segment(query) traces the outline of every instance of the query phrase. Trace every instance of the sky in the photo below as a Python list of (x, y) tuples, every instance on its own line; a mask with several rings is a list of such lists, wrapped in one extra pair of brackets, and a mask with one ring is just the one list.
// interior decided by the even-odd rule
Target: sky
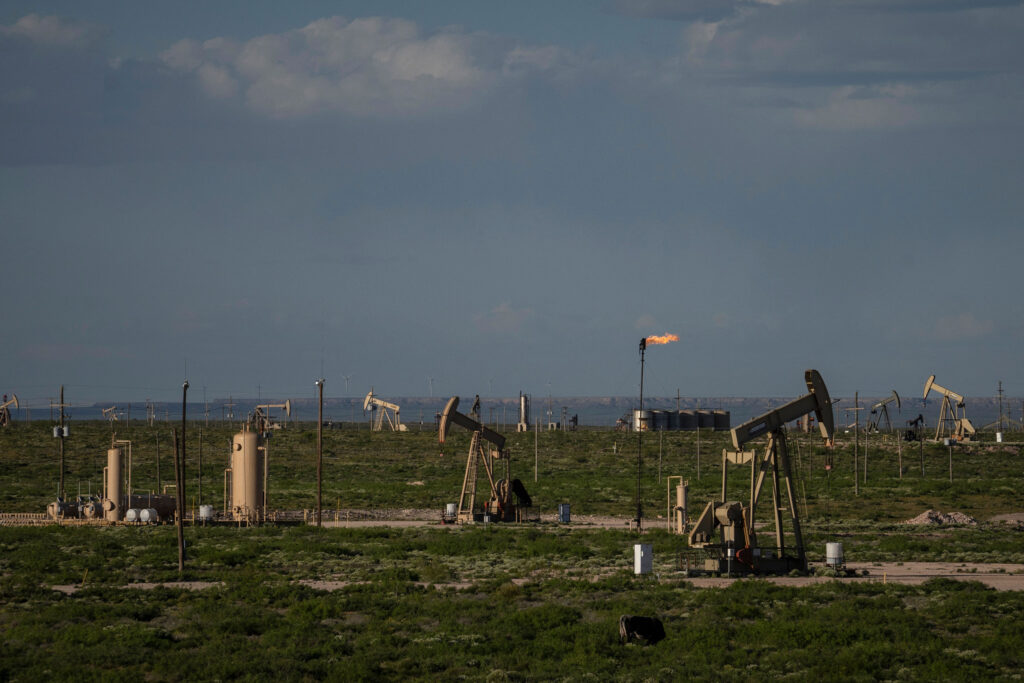
[(5, 293), (0, 329), (0, 391), (44, 402), (64, 383), (69, 401), (175, 400), (183, 381), (214, 396), (314, 396), (314, 379), (324, 376), (328, 396), (394, 396), (635, 395), (639, 389), (639, 339), (674, 332), (680, 341), (647, 349), (644, 393), (663, 396), (790, 396), (803, 393), (803, 369), (818, 368), (833, 395), (918, 395), (928, 375), (958, 393), (1024, 395), (1022, 304), (1016, 277), (1024, 244), (1024, 7), (1021, 2), (945, 0), (650, 0), (418, 2), (7, 0), (0, 5), (0, 265)]

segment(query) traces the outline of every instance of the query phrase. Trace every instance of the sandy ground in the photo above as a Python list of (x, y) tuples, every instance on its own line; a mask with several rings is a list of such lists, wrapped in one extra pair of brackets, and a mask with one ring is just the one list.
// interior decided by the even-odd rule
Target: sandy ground
[[(197, 581), (178, 581), (174, 582), (154, 583), (144, 582), (127, 584), (117, 587), (124, 589), (151, 590), (158, 587), (175, 588), (190, 590), (200, 590), (223, 585), (223, 582)], [(86, 587), (81, 584), (68, 584), (66, 585), (54, 585), (49, 588), (70, 595)]]
[[(409, 515), (391, 519), (382, 519), (330, 520), (324, 517), (322, 526), (330, 528), (398, 527), (444, 526), (440, 520), (440, 514), (432, 511), (406, 511)], [(630, 521), (621, 517), (585, 515), (571, 516), (570, 526), (575, 527), (600, 528), (612, 528), (629, 529)], [(666, 523), (664, 519), (653, 519), (645, 522), (648, 528), (666, 528)], [(557, 514), (540, 515), (540, 522), (545, 523), (557, 523)]]
[[(827, 577), (762, 577), (778, 585), (803, 586), (831, 581), (886, 583), (917, 585), (938, 576), (954, 580), (977, 581), (997, 590), (1024, 590), (1024, 564), (994, 564), (927, 562), (886, 562), (882, 563), (850, 563), (846, 566), (857, 575), (839, 579)], [(338, 521), (324, 519), (324, 527), (397, 527), (442, 526), (437, 512), (429, 510), (403, 510), (395, 519), (382, 519)], [(630, 520), (619, 517), (579, 515), (571, 517), (570, 527), (629, 529)], [(158, 586), (196, 590), (219, 586), (221, 582), (194, 581), (190, 582), (142, 583), (127, 584), (121, 588), (149, 590)], [(697, 587), (725, 587), (736, 581), (749, 580), (717, 577), (693, 577), (685, 579)], [(351, 584), (346, 581), (300, 580), (299, 583), (321, 590), (339, 590)], [(994, 522), (1024, 523), (1024, 512), (998, 515), (990, 519)], [(70, 594), (82, 589), (80, 584), (50, 586), (54, 590)], [(665, 519), (648, 519), (646, 528), (665, 528)], [(457, 589), (471, 587), (470, 583), (455, 582), (435, 585)], [(677, 580), (681, 575), (675, 571), (662, 576), (661, 580)], [(557, 523), (556, 515), (541, 515), (541, 522)], [(535, 579), (519, 577), (514, 583), (524, 583)]]
[[(853, 582), (892, 583), (911, 585), (919, 585), (930, 579), (938, 577), (956, 580), (977, 581), (997, 590), (1024, 590), (1024, 564), (987, 564), (965, 563), (923, 562), (897, 563), (885, 562), (881, 563), (848, 563), (847, 568), (856, 571), (857, 576), (838, 579), (812, 576), (802, 577), (764, 577), (768, 581), (781, 585), (803, 586), (831, 581)], [(697, 577), (689, 579), (696, 587), (724, 587), (740, 579)], [(862, 576), (864, 571), (868, 572), (868, 576)]]
[[(776, 584), (797, 587), (834, 581), (864, 583), (895, 583), (909, 585), (919, 585), (932, 578), (942, 577), (954, 580), (977, 581), (997, 590), (1024, 590), (1024, 564), (992, 564), (925, 562), (901, 563), (849, 563), (847, 568), (855, 571), (858, 576), (842, 578), (818, 577), (764, 577), (756, 580), (766, 580)], [(199, 590), (224, 585), (220, 582), (194, 581), (159, 583), (136, 583), (120, 586), (127, 589), (150, 590), (159, 586), (192, 590)], [(692, 577), (685, 579), (697, 587), (726, 587), (737, 581), (752, 580), (748, 579), (713, 577)], [(342, 589), (357, 582), (341, 580), (298, 580), (297, 583), (317, 589), (330, 591)], [(417, 581), (418, 585), (460, 589), (472, 587), (470, 582), (454, 582), (438, 584)], [(67, 594), (76, 593), (83, 586), (76, 584), (50, 586), (54, 590)], [(660, 576), (660, 580), (676, 580), (681, 577), (677, 572)], [(514, 583), (523, 584), (540, 577), (513, 579)]]

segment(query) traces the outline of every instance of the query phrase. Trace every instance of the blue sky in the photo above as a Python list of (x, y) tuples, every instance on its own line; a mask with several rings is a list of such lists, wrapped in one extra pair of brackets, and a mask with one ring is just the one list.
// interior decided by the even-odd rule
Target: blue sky
[(992, 395), (999, 380), (1010, 394), (1024, 394), (1018, 356), (1024, 334), (1016, 277), (1022, 247), (1024, 7), (1020, 3), (937, 0), (486, 2), (9, 2), (0, 7), (0, 263), (5, 279), (0, 390), (31, 398), (52, 396), (61, 382), (77, 400), (173, 400), (184, 376), (211, 395), (308, 396), (322, 372), (330, 395), (362, 395), (372, 386), (384, 396), (449, 394), (628, 395), (637, 393), (639, 337), (672, 331), (681, 341), (649, 350), (645, 393), (652, 395), (791, 395), (799, 392), (804, 368), (819, 369), (834, 394), (918, 394), (928, 375), (967, 395)]

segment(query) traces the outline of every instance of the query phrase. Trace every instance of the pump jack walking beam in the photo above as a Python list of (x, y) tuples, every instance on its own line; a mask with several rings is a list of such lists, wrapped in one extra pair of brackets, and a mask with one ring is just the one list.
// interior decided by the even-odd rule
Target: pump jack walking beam
[[(760, 462), (753, 462), (749, 507), (744, 508), (741, 502), (728, 502), (725, 493), (725, 462), (723, 462), (723, 500), (709, 502), (689, 537), (691, 547), (718, 546), (714, 541), (714, 529), (721, 528), (725, 554), (730, 557), (736, 544), (742, 544), (740, 552), (735, 554), (737, 561), (753, 570), (788, 571), (792, 560), (786, 553), (782, 523), (783, 510), (780, 485), (783, 481), (793, 530), (796, 567), (806, 569), (806, 559), (788, 455), (785, 425), (812, 412), (816, 415), (821, 435), (831, 444), (834, 432), (834, 421), (831, 401), (825, 384), (817, 370), (806, 370), (805, 377), (808, 394), (753, 419), (733, 429), (731, 433), (735, 451), (742, 451), (744, 445), (761, 436), (768, 435), (768, 443)], [(776, 538), (776, 557), (769, 561), (756, 542), (755, 513), (765, 478), (770, 470), (773, 478), (772, 489)]]

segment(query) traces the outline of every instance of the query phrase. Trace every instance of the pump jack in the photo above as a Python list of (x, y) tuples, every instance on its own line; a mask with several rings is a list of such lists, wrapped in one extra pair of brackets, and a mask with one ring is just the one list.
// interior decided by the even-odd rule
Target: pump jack
[[(456, 520), (460, 523), (473, 523), (476, 519), (474, 508), (476, 495), (478, 463), (482, 463), (490, 486), (491, 498), (484, 506), (484, 513), (499, 521), (522, 521), (522, 509), (532, 507), (532, 500), (520, 480), (511, 480), (509, 452), (504, 448), (506, 438), (475, 419), (457, 411), (459, 398), (455, 395), (447, 402), (439, 422), (439, 443), (443, 445), (450, 425), (454, 423), (472, 432), (467, 462)], [(505, 460), (505, 478), (495, 480), (495, 464), (496, 460)], [(512, 503), (512, 493), (517, 497), (517, 504)], [(484, 441), (494, 447), (485, 450)]]
[(273, 421), (270, 410), (277, 408), (284, 410), (286, 417), (290, 417), (291, 408), (290, 399), (280, 404), (264, 404), (256, 405), (252, 414), (250, 414), (248, 422), (249, 426), (258, 434), (265, 437), (271, 429), (280, 429), (280, 424)]
[[(805, 372), (805, 382), (809, 393), (747, 422), (731, 430), (734, 453), (723, 451), (722, 499), (709, 502), (689, 535), (689, 547), (703, 549), (708, 553), (702, 569), (715, 572), (751, 572), (786, 573), (793, 569), (806, 570), (807, 565), (789, 462), (785, 424), (813, 412), (826, 443), (831, 445), (834, 432), (832, 404), (825, 384), (817, 371), (812, 369)], [(772, 491), (775, 531), (775, 545), (759, 545), (755, 527), (755, 513), (765, 478), (770, 470), (773, 480)], [(727, 499), (726, 461), (751, 465), (751, 483), (749, 505)], [(782, 523), (783, 502), (780, 490), (780, 476), (784, 484), (791, 521), (794, 546), (786, 548)], [(759, 459), (753, 451), (743, 452), (744, 445), (766, 433), (769, 439), (763, 455)], [(715, 529), (720, 529), (720, 541), (715, 540)]]
[(0, 427), (7, 427), (11, 422), (11, 415), (9, 410), (9, 406), (13, 405), (15, 409), (19, 408), (18, 398), (14, 393), (9, 401), (6, 395), (4, 395), (2, 404), (0, 402)]
[[(935, 441), (941, 441), (948, 432), (948, 437), (960, 441), (969, 441), (976, 431), (966, 414), (966, 409), (964, 397), (935, 383), (935, 375), (931, 375), (926, 382), (923, 395), (926, 400), (931, 390), (943, 395), (935, 437)], [(956, 402), (954, 407), (952, 400)]]
[(372, 431), (381, 431), (385, 418), (393, 431), (407, 431), (406, 425), (402, 424), (400, 420), (400, 407), (395, 404), (387, 402), (377, 398), (374, 394), (372, 388), (364, 400), (363, 408), (364, 414), (367, 410), (376, 411), (376, 418), (371, 421)]
[(887, 409), (887, 405), (895, 401), (898, 412), (902, 409), (899, 395), (894, 389), (891, 396), (876, 403), (871, 408), (871, 415), (866, 430), (869, 433), (877, 432), (881, 431), (880, 426), (881, 419), (884, 418), (886, 425), (886, 431), (891, 432), (893, 428)]

